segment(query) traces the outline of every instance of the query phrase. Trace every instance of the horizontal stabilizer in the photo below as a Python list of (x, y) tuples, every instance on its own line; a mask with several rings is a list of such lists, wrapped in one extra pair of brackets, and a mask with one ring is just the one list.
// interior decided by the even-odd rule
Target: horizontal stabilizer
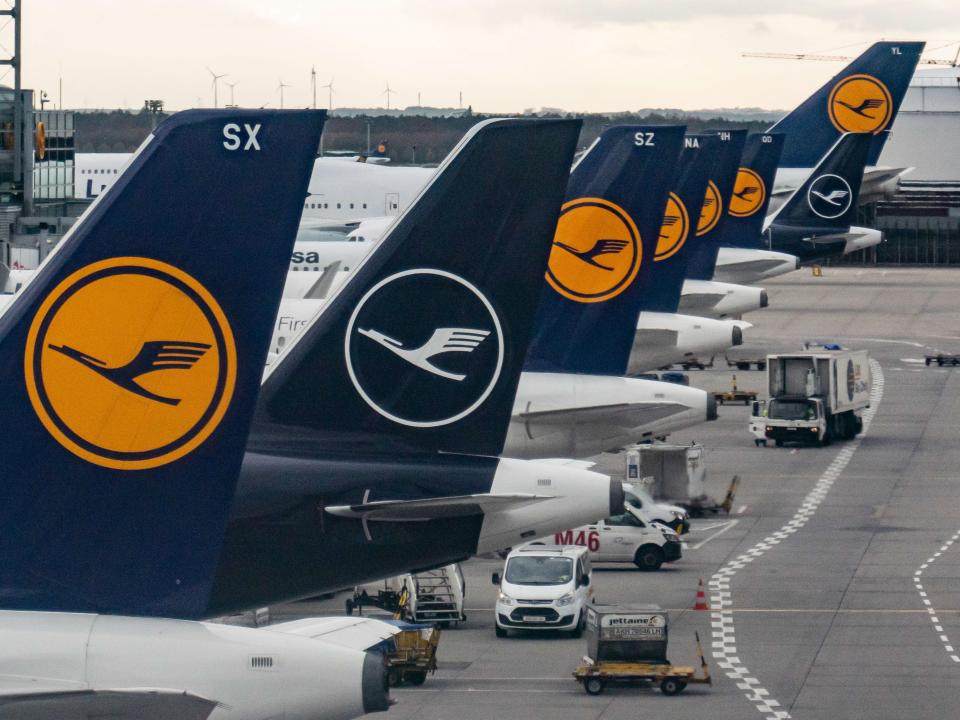
[(391, 638), (401, 631), (399, 627), (375, 619), (350, 616), (341, 617), (307, 618), (274, 625), (264, 628), (263, 632), (275, 632), (300, 636), (359, 651), (365, 651)]
[(568, 425), (572, 423), (588, 424), (601, 421), (607, 424), (617, 424), (626, 427), (632, 427), (653, 422), (686, 411), (689, 407), (680, 403), (662, 402), (640, 402), (577, 408), (569, 408), (525, 413), (521, 413), (519, 417), (527, 423)]
[(48, 720), (52, 718), (109, 718), (113, 720), (168, 720), (173, 717), (179, 720), (206, 720), (219, 704), (215, 701), (177, 690), (142, 688), (131, 689), (50, 691), (0, 696), (0, 719), (15, 718), (19, 720)]
[(552, 496), (527, 494), (496, 495), (490, 494), (475, 494), (462, 496), (451, 496), (418, 500), (382, 501), (345, 506), (331, 506), (326, 508), (327, 513), (341, 517), (354, 518), (376, 521), (424, 521), (436, 519), (482, 514), (525, 506), (534, 503), (552, 499)]

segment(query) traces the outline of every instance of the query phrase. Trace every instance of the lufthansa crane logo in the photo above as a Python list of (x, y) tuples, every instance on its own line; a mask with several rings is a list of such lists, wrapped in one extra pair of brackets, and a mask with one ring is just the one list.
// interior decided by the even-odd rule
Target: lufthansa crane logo
[(729, 214), (735, 217), (744, 218), (754, 215), (763, 204), (766, 198), (766, 191), (765, 184), (759, 174), (750, 168), (742, 167), (738, 171), (733, 192), (730, 199)]
[(493, 390), (500, 376), (504, 359), (504, 338), (501, 323), (493, 306), (477, 287), (457, 275), (437, 269), (415, 269), (394, 274), (375, 284), (362, 298), (355, 308), (348, 323), (345, 338), (345, 355), (348, 374), (358, 394), (376, 412), (392, 421), (406, 426), (426, 428), (447, 425), (468, 416), (483, 403)]
[(662, 225), (660, 230), (654, 261), (661, 261), (673, 256), (683, 247), (689, 234), (690, 226), (689, 214), (683, 202), (675, 193), (671, 192), (668, 197)]
[(162, 466), (184, 456), (202, 444), (220, 423), (232, 399), (236, 377), (236, 348), (229, 322), (216, 300), (198, 281), (174, 266), (147, 258), (123, 257), (96, 262), (75, 272), (58, 285), (42, 303), (29, 329), (24, 358), (26, 387), (32, 405), (45, 429), (66, 449), (93, 464), (121, 470), (136, 470)]
[(640, 235), (632, 219), (624, 209), (613, 203), (600, 198), (578, 198), (562, 205), (546, 275), (547, 283), (561, 295), (576, 302), (589, 303), (605, 301), (621, 294), (634, 280), (642, 261), (642, 249)]
[(719, 222), (723, 209), (721, 196), (719, 190), (714, 182), (711, 179), (708, 183), (704, 201), (698, 223), (696, 234), (699, 237), (708, 233), (714, 229)]
[(875, 77), (864, 74), (857, 74), (846, 77), (837, 84), (830, 93), (828, 101), (828, 114), (833, 125), (841, 132), (866, 133), (878, 133), (884, 130), (892, 119), (893, 105), (890, 93), (886, 86)]
[(829, 173), (820, 176), (813, 181), (808, 189), (807, 198), (808, 204), (812, 212), (823, 219), (832, 220), (840, 217), (846, 213), (852, 204), (853, 198), (851, 187), (843, 177)]

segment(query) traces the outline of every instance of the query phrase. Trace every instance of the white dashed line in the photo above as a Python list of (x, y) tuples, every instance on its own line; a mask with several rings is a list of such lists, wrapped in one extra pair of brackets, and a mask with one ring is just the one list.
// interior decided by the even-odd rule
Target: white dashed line
[(727, 563), (712, 576), (708, 584), (711, 589), (711, 627), (714, 640), (712, 654), (719, 668), (743, 690), (746, 697), (767, 720), (785, 720), (792, 717), (788, 711), (780, 709), (782, 705), (764, 689), (737, 655), (730, 583), (736, 572), (803, 527), (815, 513), (836, 480), (846, 467), (866, 434), (882, 398), (884, 382), (883, 370), (877, 361), (870, 360), (873, 382), (870, 407), (863, 413), (863, 432), (840, 451), (822, 475), (789, 522), (742, 554)]
[(914, 574), (914, 585), (923, 603), (927, 608), (929, 617), (940, 641), (944, 646), (945, 651), (953, 662), (960, 663), (960, 657), (954, 653), (954, 648), (944, 630), (939, 618), (934, 610), (921, 581), (922, 574), (957, 541), (960, 540), (960, 529), (951, 538), (940, 547), (938, 551), (926, 560)]

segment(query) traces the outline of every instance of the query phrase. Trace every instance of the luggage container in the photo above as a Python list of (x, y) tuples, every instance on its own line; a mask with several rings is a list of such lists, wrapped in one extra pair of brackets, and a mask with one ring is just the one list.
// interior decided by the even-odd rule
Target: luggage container
[(573, 673), (574, 678), (581, 683), (588, 694), (600, 694), (609, 683), (656, 682), (665, 695), (677, 695), (689, 684), (713, 684), (697, 634), (697, 647), (701, 663), (702, 675), (697, 677), (695, 667), (671, 665), (667, 657), (669, 626), (669, 614), (657, 605), (595, 605), (588, 608), (586, 625), (587, 653), (583, 663)]

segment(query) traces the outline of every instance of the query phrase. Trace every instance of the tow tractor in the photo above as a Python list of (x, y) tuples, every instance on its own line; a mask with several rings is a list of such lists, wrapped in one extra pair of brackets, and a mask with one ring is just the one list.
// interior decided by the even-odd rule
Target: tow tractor
[(742, 402), (745, 406), (757, 400), (757, 391), (742, 390), (738, 389), (735, 373), (732, 377), (732, 385), (731, 390), (713, 393), (715, 399), (718, 404), (722, 404), (734, 402)]
[(935, 355), (925, 355), (924, 360), (927, 367), (935, 363), (937, 366), (942, 367), (948, 365), (955, 367), (960, 365), (960, 355), (939, 353)]
[(668, 613), (656, 605), (595, 605), (588, 607), (586, 625), (587, 655), (572, 675), (589, 695), (599, 695), (609, 683), (629, 684), (644, 682), (657, 683), (662, 693), (669, 696), (677, 695), (690, 684), (712, 685), (709, 669), (705, 660), (699, 634), (695, 634), (701, 674), (697, 676), (697, 667), (673, 665), (666, 658), (668, 635)]

